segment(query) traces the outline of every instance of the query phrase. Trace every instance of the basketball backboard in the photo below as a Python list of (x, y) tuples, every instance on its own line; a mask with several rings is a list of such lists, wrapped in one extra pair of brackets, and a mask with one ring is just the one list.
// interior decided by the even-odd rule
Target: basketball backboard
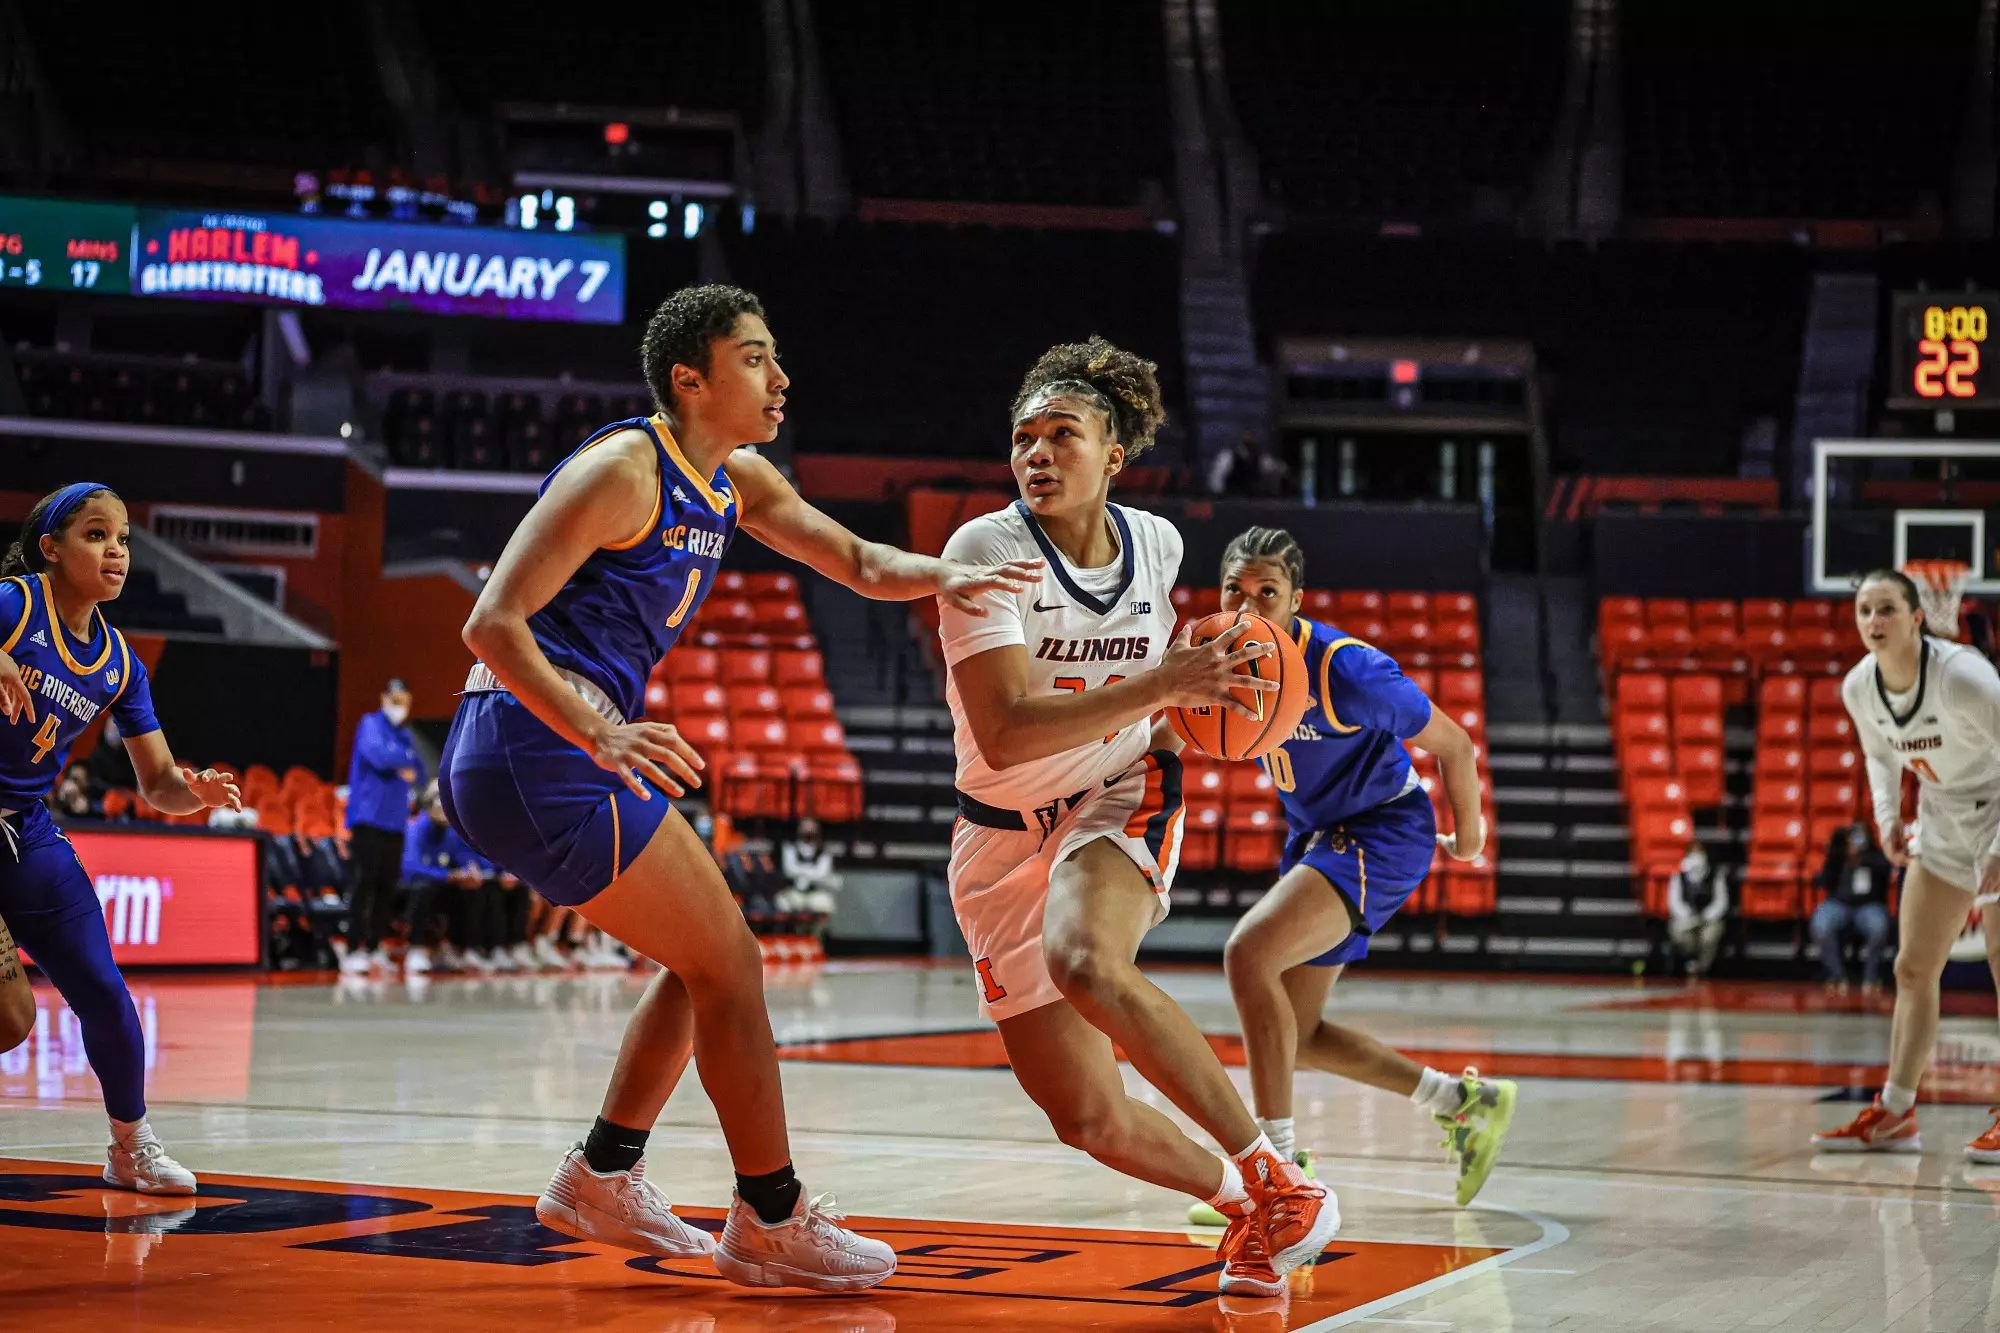
[(1823, 594), (1849, 594), (1862, 573), (1880, 567), (1900, 568), (1914, 559), (1957, 559), (1972, 567), (1967, 594), (2000, 594), (2000, 553), (1993, 544), (2000, 535), (2000, 441), (1949, 441), (1819, 440), (1814, 442), (1809, 554), (1811, 591)]

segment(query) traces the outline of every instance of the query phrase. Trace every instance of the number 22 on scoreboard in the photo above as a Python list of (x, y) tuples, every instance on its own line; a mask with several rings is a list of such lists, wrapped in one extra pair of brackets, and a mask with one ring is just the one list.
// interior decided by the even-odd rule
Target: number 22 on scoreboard
[(1918, 395), (1928, 398), (1944, 397), (1969, 398), (1977, 394), (1975, 378), (1980, 368), (1979, 346), (1972, 341), (1923, 339), (1917, 344), (1921, 357), (1913, 371), (1913, 387)]

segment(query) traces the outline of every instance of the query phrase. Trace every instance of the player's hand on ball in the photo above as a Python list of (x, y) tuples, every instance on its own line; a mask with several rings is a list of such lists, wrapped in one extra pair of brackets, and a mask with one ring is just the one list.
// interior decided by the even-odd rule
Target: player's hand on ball
[(618, 775), (640, 799), (651, 799), (648, 783), (672, 797), (683, 797), (688, 789), (702, 785), (697, 770), (706, 767), (703, 758), (673, 726), (654, 722), (637, 722), (612, 727), (598, 740), (591, 757), (599, 766)]
[(199, 798), (207, 808), (227, 807), (235, 812), (243, 809), (239, 787), (225, 774), (210, 767), (198, 772), (191, 767), (183, 766), (180, 771), (189, 790)]
[(1488, 830), (1484, 816), (1479, 819), (1476, 838), (1464, 838), (1462, 830), (1455, 830), (1451, 834), (1436, 834), (1438, 844), (1448, 857), (1461, 861), (1471, 861), (1477, 859), (1483, 850)]
[(1891, 821), (1880, 830), (1882, 849), (1885, 857), (1894, 867), (1905, 867), (1909, 863), (1907, 836), (1904, 824), (1899, 819)]
[(965, 614), (982, 618), (988, 616), (988, 609), (977, 600), (982, 594), (998, 591), (1015, 596), (1041, 580), (1045, 561), (1037, 558), (990, 565), (976, 566), (949, 561), (943, 562), (944, 570), (939, 582), (938, 594), (946, 604)]
[(31, 694), (22, 678), (17, 663), (7, 654), (0, 651), (0, 715), (4, 715), (9, 722), (33, 722), (35, 717)]
[(1236, 673), (1239, 666), (1272, 653), (1272, 646), (1261, 641), (1242, 648), (1233, 647), (1250, 629), (1249, 623), (1239, 624), (1202, 644), (1192, 644), (1193, 623), (1183, 626), (1156, 669), (1156, 676), (1165, 693), (1162, 703), (1169, 707), (1193, 708), (1220, 706), (1247, 719), (1258, 720), (1258, 714), (1235, 697), (1233, 690), (1277, 694), (1281, 689), (1279, 682)]

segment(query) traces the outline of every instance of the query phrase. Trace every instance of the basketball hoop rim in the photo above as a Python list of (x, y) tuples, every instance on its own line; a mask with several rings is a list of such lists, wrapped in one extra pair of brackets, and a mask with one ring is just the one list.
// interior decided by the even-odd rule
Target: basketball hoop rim
[(1951, 559), (1925, 559), (1906, 560), (1901, 571), (1917, 585), (1921, 607), (1927, 626), (1933, 635), (1955, 639), (1959, 632), (1959, 613), (1964, 591), (1970, 579), (1971, 567), (1969, 563)]

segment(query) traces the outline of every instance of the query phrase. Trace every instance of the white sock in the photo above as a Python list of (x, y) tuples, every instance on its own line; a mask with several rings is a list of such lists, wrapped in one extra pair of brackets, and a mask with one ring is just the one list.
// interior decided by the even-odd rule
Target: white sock
[(1258, 1124), (1271, 1144), (1274, 1152), (1284, 1160), (1291, 1161), (1296, 1150), (1294, 1117), (1268, 1119), (1259, 1117)]
[(129, 1150), (155, 1137), (146, 1118), (143, 1117), (137, 1121), (125, 1122), (110, 1117), (110, 1123), (113, 1141)]
[(1893, 1114), (1900, 1116), (1909, 1113), (1917, 1099), (1916, 1089), (1902, 1087), (1891, 1082), (1885, 1082), (1882, 1094), (1883, 1106)]
[(1233, 1216), (1242, 1211), (1242, 1206), (1249, 1198), (1241, 1170), (1235, 1160), (1225, 1156), (1219, 1159), (1224, 1171), (1221, 1186), (1215, 1195), (1205, 1201), (1208, 1206), (1228, 1216)]
[(1453, 1077), (1426, 1066), (1421, 1073), (1418, 1087), (1410, 1095), (1411, 1102), (1421, 1109), (1440, 1115), (1455, 1115), (1464, 1101), (1462, 1079)]
[(1234, 1162), (1240, 1167), (1261, 1152), (1275, 1154), (1275, 1149), (1269, 1137), (1260, 1130), (1256, 1139), (1245, 1148), (1230, 1155)]

